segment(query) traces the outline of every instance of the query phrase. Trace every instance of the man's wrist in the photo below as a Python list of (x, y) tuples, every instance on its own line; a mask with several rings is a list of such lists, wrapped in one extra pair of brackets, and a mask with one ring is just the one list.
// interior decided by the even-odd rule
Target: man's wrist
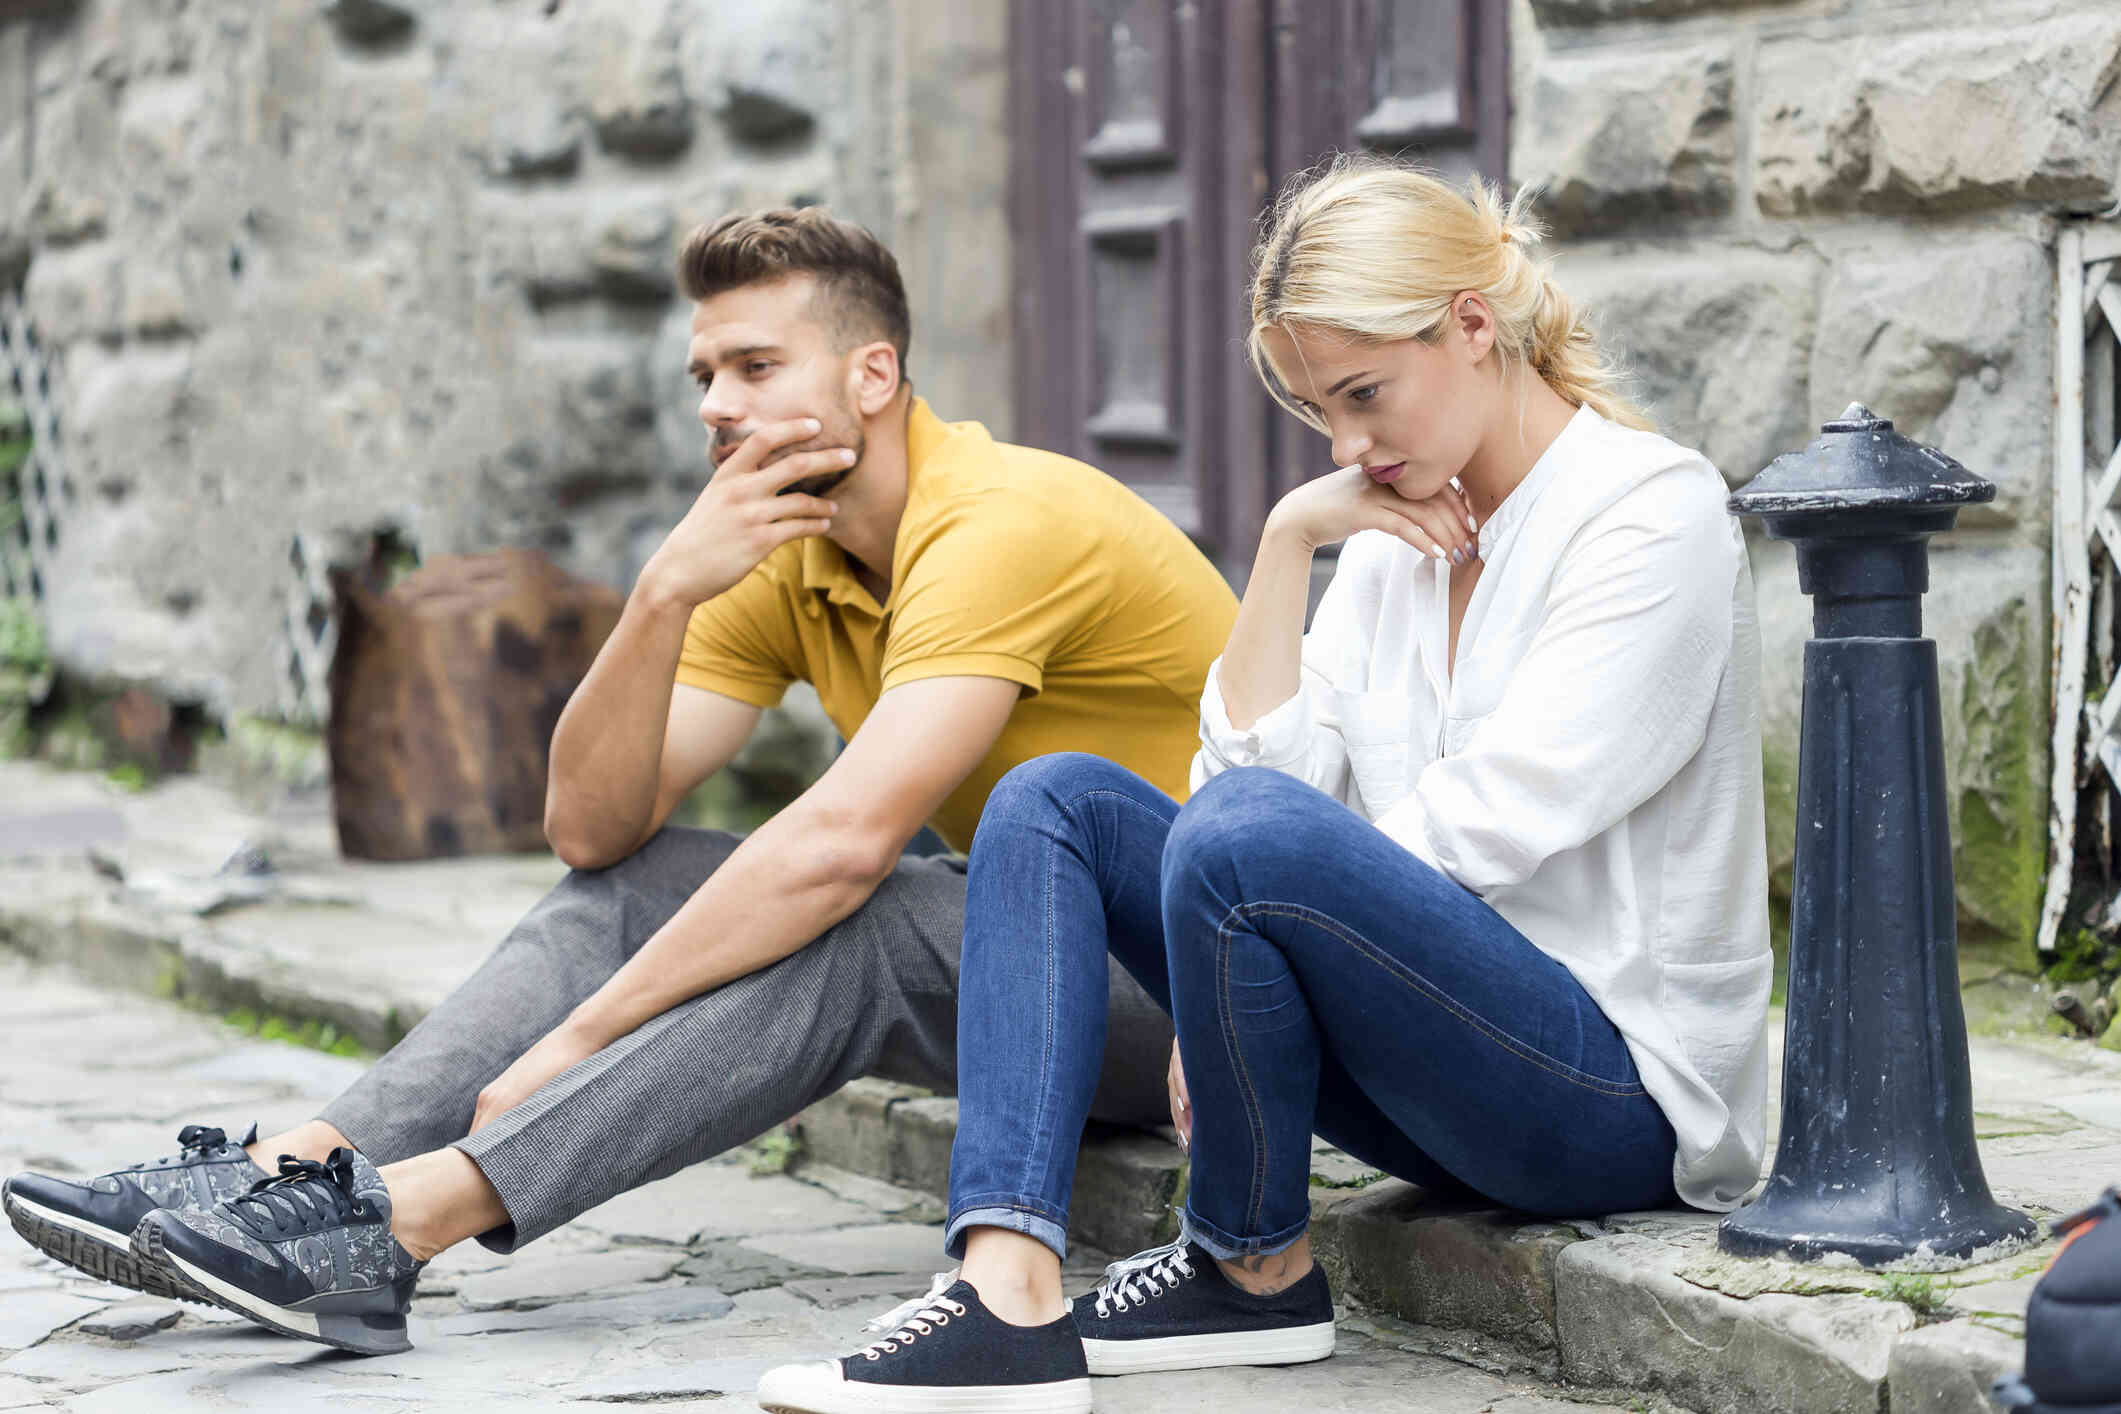
[(689, 616), (697, 606), (713, 595), (702, 597), (696, 587), (679, 587), (652, 560), (640, 573), (629, 598), (634, 605), (654, 616)]

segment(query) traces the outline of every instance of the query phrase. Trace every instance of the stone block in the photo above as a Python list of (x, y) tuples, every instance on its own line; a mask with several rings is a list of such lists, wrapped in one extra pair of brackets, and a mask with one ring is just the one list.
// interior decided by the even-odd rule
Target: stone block
[(1563, 1225), (1527, 1221), (1520, 1215), (1444, 1203), (1403, 1182), (1392, 1179), (1333, 1206), (1313, 1232), (1340, 1279), (1338, 1291), (1370, 1308), (1416, 1324), (1479, 1332), (1531, 1352), (1556, 1347), (1555, 1270), (1560, 1252), (1581, 1239), (1575, 1230)]
[(174, 1325), (182, 1317), (181, 1307), (171, 1302), (148, 1297), (118, 1301), (76, 1323), (75, 1330), (117, 1341), (130, 1342)]
[(816, 1232), (791, 1233), (746, 1239), (741, 1246), (808, 1267), (851, 1276), (938, 1271), (950, 1265), (942, 1250), (942, 1227), (904, 1224), (878, 1224)]
[(69, 244), (106, 234), (113, 216), (117, 134), (117, 121), (111, 97), (98, 85), (76, 82), (38, 99), (30, 175), (19, 198), (24, 230), (39, 245)]
[(416, 17), (410, 10), (390, 0), (324, 0), (322, 11), (325, 18), (342, 38), (353, 44), (367, 46), (397, 42), (408, 36), (414, 27)]
[(1816, 434), (1807, 390), (1818, 306), (1819, 263), (1808, 257), (1720, 247), (1691, 254), (1649, 249), (1616, 256), (1578, 248), (1564, 253), (1557, 265), (1562, 284), (1587, 304), (1602, 341), (1638, 380), (1642, 400), (1667, 436), (1704, 452), (1734, 488), (1745, 483), (1775, 456), (1806, 444)]
[(1093, 1124), (1081, 1145), (1070, 1209), (1070, 1241), (1117, 1253), (1133, 1253), (1174, 1240), (1179, 1230), (1179, 1206), (1183, 1202), (1188, 1174), (1187, 1160), (1172, 1142), (1157, 1135)]
[(1585, 25), (1620, 19), (1676, 18), (1724, 10), (1737, 11), (1790, 3), (1790, 0), (1531, 0), (1533, 11), (1541, 27)]
[(122, 336), (126, 254), (114, 241), (94, 241), (41, 251), (30, 261), (23, 292), (26, 309), (42, 340), (59, 347), (83, 339), (116, 338)]
[(637, 198), (592, 214), (589, 262), (602, 292), (611, 298), (662, 305), (675, 293), (675, 235), (672, 215), (666, 202), (658, 197)]
[(342, 851), (355, 858), (409, 859), (542, 848), (547, 752), (559, 714), (619, 616), (623, 601), (613, 590), (573, 579), (531, 551), (438, 559), (387, 592), (378, 592), (352, 573), (339, 573), (340, 637), (331, 672), (332, 718), (326, 735), (332, 762), (334, 812)]
[(653, 407), (644, 348), (636, 341), (617, 336), (583, 335), (539, 339), (525, 358), (531, 375), (549, 394), (554, 442), (540, 451), (545, 488), (557, 498), (561, 509), (570, 509), (611, 489), (640, 491), (654, 466)]
[(1990, 1414), (1995, 1407), (1987, 1395), (1994, 1381), (2005, 1374), (2016, 1374), (2023, 1362), (2023, 1342), (1971, 1321), (1954, 1321), (1921, 1329), (1902, 1336), (1892, 1349), (1889, 1361), (1890, 1414)]
[(1556, 1260), (1557, 1321), (1563, 1372), (1571, 1382), (1659, 1393), (1703, 1414), (1872, 1414), (1884, 1406), (1889, 1355), (1895, 1340), (1915, 1326), (1915, 1315), (1904, 1305), (1858, 1296), (1805, 1297), (1771, 1293), (1743, 1301), (1692, 1285), (1675, 1274), (1682, 1250), (1646, 1237), (1623, 1235), (1571, 1244)]
[(1812, 423), (1833, 417), (1852, 400), (1861, 400), (1909, 436), (1937, 446), (1998, 486), (1996, 502), (1961, 512), (1961, 527), (2022, 523), (2037, 528), (2047, 520), (2052, 465), (2052, 272), (2045, 247), (2028, 237), (1999, 234), (1934, 240), (1901, 239), (1887, 247), (1852, 250), (1837, 259), (1826, 277), (1810, 368)]
[(1573, 233), (1624, 226), (1630, 222), (1723, 214), (1731, 208), (1735, 189), (1736, 131), (1733, 119), (1734, 65), (1729, 47), (1715, 46), (1671, 51), (1547, 56), (1534, 71), (1530, 103), (1518, 126), (1510, 168), (1527, 184), (1545, 189), (1539, 210), (1559, 232)]
[(1953, 209), (2002, 202), (2034, 202), (2087, 209), (2112, 203), (2121, 186), (2121, 88), (2112, 81), (2121, 56), (2121, 28), (2096, 8), (2066, 7), (2045, 22), (1868, 38), (1862, 43), (1793, 39), (1767, 44), (1761, 53), (1755, 143), (1757, 204), (1769, 216), (1799, 216), (1824, 209)]
[(645, 7), (614, 0), (586, 0), (572, 20), (580, 67), (581, 96), (599, 145), (607, 151), (639, 161), (661, 162), (682, 154), (692, 144), (696, 123), (695, 105), (685, 83), (680, 47), (688, 22), (697, 22), (680, 7), (668, 3)]
[(842, 30), (842, 16), (828, 0), (788, 0), (770, 9), (736, 0), (716, 0), (714, 23), (687, 30), (683, 59), (688, 90), (741, 144), (771, 146), (800, 142), (816, 128), (817, 74), (831, 72), (833, 39)]
[(890, 1107), (889, 1169), (881, 1175), (894, 1183), (946, 1195), (951, 1156), (957, 1124), (958, 1108), (956, 1098), (938, 1096), (906, 1099)]
[[(898, 1102), (927, 1093), (917, 1088), (875, 1078), (859, 1078), (798, 1115), (804, 1157), (857, 1173), (889, 1180), (891, 1176), (891, 1140), (890, 1110)], [(929, 1191), (924, 1185), (911, 1185)]]
[(464, 1277), (458, 1284), (458, 1297), (466, 1310), (481, 1311), (504, 1309), (530, 1310), (592, 1295), (616, 1295), (612, 1288), (633, 1288), (671, 1276), (683, 1259), (682, 1252), (637, 1247), (605, 1252), (560, 1252), (521, 1256), (495, 1270)]

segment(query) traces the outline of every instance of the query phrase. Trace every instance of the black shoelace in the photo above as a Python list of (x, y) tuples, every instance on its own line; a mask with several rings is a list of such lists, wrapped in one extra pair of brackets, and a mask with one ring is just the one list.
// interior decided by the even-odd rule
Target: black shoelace
[(261, 1236), (279, 1237), (336, 1226), (365, 1215), (366, 1207), (353, 1196), (354, 1175), (351, 1152), (342, 1148), (333, 1150), (324, 1163), (282, 1154), (278, 1160), (278, 1173), (255, 1181), (248, 1192), (223, 1204), (228, 1215)]
[(200, 1125), (186, 1125), (179, 1132), (180, 1149), (179, 1160), (194, 1153), (205, 1154), (223, 1146), (227, 1143), (225, 1131), (221, 1128)]

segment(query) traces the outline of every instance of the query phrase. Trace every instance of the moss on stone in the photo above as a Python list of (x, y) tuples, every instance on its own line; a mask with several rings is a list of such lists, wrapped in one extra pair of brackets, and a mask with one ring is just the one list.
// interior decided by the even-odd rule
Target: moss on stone
[(1997, 943), (2022, 969), (2036, 969), (2035, 943), (2047, 861), (2044, 749), (2047, 725), (2044, 656), (2035, 651), (2026, 599), (2016, 597), (1999, 607), (1975, 628), (1970, 657), (1960, 684), (1959, 718), (1962, 746), (1954, 773), (1958, 808), (1954, 864), (1957, 907), (1962, 942), (1975, 947)]

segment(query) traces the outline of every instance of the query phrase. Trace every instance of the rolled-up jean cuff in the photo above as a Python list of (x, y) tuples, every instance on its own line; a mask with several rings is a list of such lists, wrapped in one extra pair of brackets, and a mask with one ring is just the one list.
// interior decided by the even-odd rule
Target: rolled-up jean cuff
[(1304, 1235), (1308, 1226), (1308, 1217), (1278, 1232), (1257, 1237), (1236, 1237), (1199, 1218), (1188, 1204), (1181, 1212), (1180, 1241), (1193, 1241), (1218, 1260), (1231, 1261), (1250, 1256), (1267, 1255), (1282, 1251), (1292, 1245)]
[(945, 1252), (953, 1260), (963, 1260), (967, 1233), (970, 1228), (982, 1226), (999, 1228), (1027, 1235), (1047, 1246), (1065, 1263), (1066, 1257), (1066, 1230), (1063, 1223), (1026, 1208), (1015, 1206), (991, 1205), (968, 1208), (952, 1214), (947, 1221), (945, 1233)]

